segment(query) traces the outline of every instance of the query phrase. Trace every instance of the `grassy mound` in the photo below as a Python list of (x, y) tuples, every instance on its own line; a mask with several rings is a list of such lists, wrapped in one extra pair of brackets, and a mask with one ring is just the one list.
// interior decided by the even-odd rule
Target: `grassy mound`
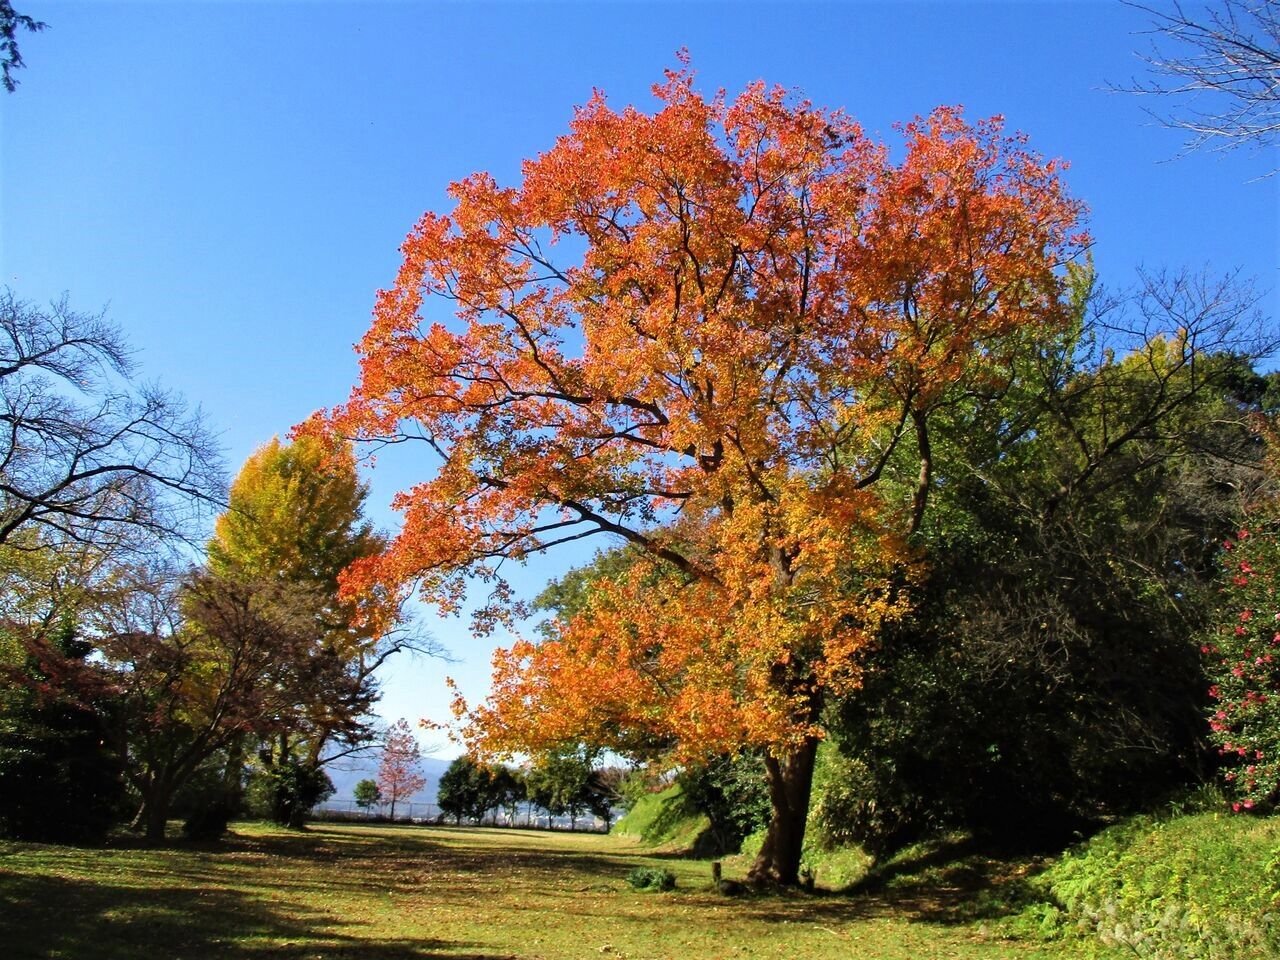
[(696, 851), (712, 825), (706, 816), (692, 809), (678, 784), (674, 784), (661, 791), (645, 795), (636, 804), (613, 828), (613, 833), (637, 838), (647, 845), (671, 850)]
[(1091, 935), (1132, 955), (1207, 960), (1257, 960), (1280, 956), (1280, 818), (1241, 817), (1220, 812), (1203, 812), (1172, 816), (1139, 816), (1109, 828), (1068, 852), (1033, 882), (1044, 899), (1023, 912), (1022, 921), (1033, 920), (1050, 936)]

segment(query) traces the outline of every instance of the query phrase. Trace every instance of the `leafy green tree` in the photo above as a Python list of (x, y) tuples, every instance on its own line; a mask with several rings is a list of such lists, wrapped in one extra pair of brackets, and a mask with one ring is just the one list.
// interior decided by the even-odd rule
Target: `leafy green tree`
[(480, 820), (492, 805), (493, 795), (491, 778), (487, 770), (467, 755), (462, 755), (452, 761), (440, 779), (437, 794), (437, 804), (443, 813), (454, 818), (456, 824), (461, 824), (463, 818)]
[[(1264, 449), (1251, 420), (1274, 396), (1274, 379), (1255, 374), (1251, 360), (1263, 350), (1252, 322), (1252, 298), (1227, 284), (1183, 274), (1147, 278), (1132, 297), (1114, 302), (1081, 288), (1081, 323), (1052, 348), (1027, 352), (997, 405), (955, 405), (932, 438), (937, 509), (917, 541), (930, 566), (911, 616), (890, 627), (866, 663), (862, 687), (837, 705), (831, 727), (846, 762), (847, 780), (817, 804), (823, 833), (885, 850), (932, 826), (959, 824), (1000, 838), (1055, 842), (1100, 818), (1141, 807), (1207, 772), (1202, 723), (1205, 684), (1196, 639), (1214, 605), (1217, 543), (1234, 528), (1241, 504), (1266, 481), (1259, 465)], [(1108, 343), (1107, 332), (1131, 332)]]
[(603, 784), (596, 776), (593, 768), (596, 751), (563, 749), (544, 752), (536, 757), (525, 778), (528, 799), (555, 817), (569, 815), (572, 829), (580, 817), (587, 811), (603, 817), (612, 806), (612, 798), (607, 795)]
[(353, 793), (356, 804), (362, 809), (367, 811), (381, 803), (381, 793), (375, 780), (371, 779), (362, 779), (356, 783)]
[(255, 778), (260, 784), (259, 789), (265, 801), (263, 805), (271, 819), (276, 823), (298, 829), (303, 827), (313, 807), (333, 795), (334, 788), (331, 780), (322, 768), (292, 754), (286, 754), (283, 758), (275, 757), (275, 762), (256, 771)]
[(509, 824), (515, 825), (518, 805), (526, 799), (526, 784), (521, 771), (505, 765), (498, 765), (489, 768), (489, 802), (486, 809), (501, 809), (505, 811)]

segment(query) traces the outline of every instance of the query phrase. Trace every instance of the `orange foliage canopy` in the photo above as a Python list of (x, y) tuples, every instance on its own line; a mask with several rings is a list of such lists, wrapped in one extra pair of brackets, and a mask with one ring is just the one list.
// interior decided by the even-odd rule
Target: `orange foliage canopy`
[[(471, 734), (494, 750), (532, 749), (579, 737), (626, 748), (642, 742), (675, 745), (684, 756), (763, 745), (777, 754), (814, 735), (822, 696), (857, 684), (858, 655), (884, 620), (902, 614), (908, 535), (920, 522), (930, 486), (929, 417), (958, 392), (999, 385), (1012, 352), (1034, 331), (1064, 324), (1062, 267), (1086, 242), (1077, 229), (1083, 208), (1063, 192), (1059, 162), (1041, 160), (995, 118), (970, 124), (952, 107), (901, 127), (906, 149), (898, 163), (843, 112), (824, 110), (757, 82), (733, 101), (697, 94), (685, 69), (655, 87), (658, 111), (612, 110), (601, 93), (576, 111), (570, 131), (524, 168), (515, 188), (478, 173), (452, 186), (453, 214), (426, 213), (406, 240), (397, 283), (379, 294), (372, 326), (360, 344), (361, 379), (346, 405), (318, 416), (309, 428), (369, 439), (420, 440), (442, 461), (438, 475), (397, 496), (404, 529), (382, 555), (358, 562), (346, 575), (346, 590), (395, 589), (417, 580), (425, 597), (452, 611), (460, 605), (468, 575), (489, 579), (504, 600), (499, 562), (600, 532), (623, 538), (649, 557), (626, 577), (601, 583), (591, 606), (541, 643), (522, 642), (496, 656), (495, 693), (471, 715)], [(919, 458), (919, 489), (891, 497), (876, 484), (891, 456)], [(478, 613), (482, 628), (500, 615), (501, 602)]]

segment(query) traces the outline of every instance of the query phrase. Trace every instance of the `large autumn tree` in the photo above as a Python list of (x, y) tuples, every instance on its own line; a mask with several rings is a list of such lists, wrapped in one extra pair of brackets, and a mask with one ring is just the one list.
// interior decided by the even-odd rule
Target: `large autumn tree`
[[(656, 85), (657, 111), (615, 110), (597, 93), (550, 150), (526, 163), (515, 187), (478, 173), (452, 186), (453, 214), (426, 213), (403, 245), (404, 262), (394, 285), (379, 295), (371, 328), (360, 344), (361, 377), (347, 404), (316, 419), (313, 428), (371, 440), (419, 442), (437, 454), (439, 472), (396, 498), (405, 525), (386, 551), (349, 569), (344, 586), (355, 595), (418, 583), (425, 598), (458, 609), (471, 576), (493, 584), (492, 601), (476, 612), (480, 628), (510, 612), (500, 564), (601, 533), (636, 545), (647, 559), (540, 643), (521, 642), (498, 656), (494, 694), (470, 719), (480, 746), (497, 753), (584, 741), (623, 750), (661, 746), (686, 759), (754, 747), (763, 750), (774, 813), (753, 877), (758, 882), (795, 883), (824, 698), (859, 684), (859, 654), (904, 608), (913, 565), (909, 539), (924, 517), (931, 487), (930, 420), (957, 396), (999, 391), (1008, 359), (1026, 339), (1066, 323), (1063, 266), (1079, 252), (1081, 207), (1064, 192), (1058, 162), (1042, 160), (996, 118), (971, 124), (949, 107), (900, 128), (905, 144), (896, 158), (842, 111), (821, 109), (757, 82), (732, 101), (698, 94), (686, 69)], [(909, 452), (918, 460), (918, 484), (902, 499), (879, 492), (886, 460)]]

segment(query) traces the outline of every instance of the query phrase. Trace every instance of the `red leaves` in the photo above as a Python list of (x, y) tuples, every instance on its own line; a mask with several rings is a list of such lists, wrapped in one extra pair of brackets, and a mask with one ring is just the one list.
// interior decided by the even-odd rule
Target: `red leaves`
[(377, 781), (382, 800), (391, 804), (393, 817), (395, 804), (408, 799), (424, 787), (427, 781), (420, 773), (421, 752), (415, 736), (407, 722), (402, 717), (389, 729), (384, 743), (382, 757), (378, 770)]
[[(904, 604), (888, 585), (909, 557), (901, 539), (911, 516), (875, 491), (884, 455), (907, 428), (923, 436), (931, 412), (956, 390), (999, 382), (1011, 352), (1027, 333), (1063, 325), (1061, 266), (1081, 249), (1081, 205), (1065, 195), (1058, 162), (1041, 160), (996, 119), (970, 124), (952, 107), (905, 125), (906, 155), (898, 164), (851, 119), (757, 82), (728, 104), (723, 94), (704, 99), (682, 68), (656, 86), (657, 111), (613, 110), (600, 92), (575, 113), (568, 133), (522, 167), (521, 181), (507, 188), (481, 173), (454, 184), (451, 215), (425, 214), (407, 240), (397, 283), (379, 295), (372, 326), (360, 345), (361, 379), (347, 404), (327, 416), (328, 428), (347, 435), (425, 442), (442, 464), (437, 477), (396, 498), (406, 524), (383, 557), (350, 570), (345, 587), (356, 592), (419, 580), (428, 599), (455, 608), (469, 573), (496, 579), (497, 565), (594, 532), (621, 536), (682, 577), (681, 588), (656, 600), (647, 589), (611, 595), (590, 622), (566, 624), (561, 640), (501, 663), (491, 725), (522, 726), (517, 709), (554, 694), (560, 711), (575, 702), (623, 727), (706, 743), (776, 742), (812, 729), (811, 706), (823, 689), (855, 684), (857, 653)], [(645, 675), (629, 673), (635, 636), (659, 651)]]

